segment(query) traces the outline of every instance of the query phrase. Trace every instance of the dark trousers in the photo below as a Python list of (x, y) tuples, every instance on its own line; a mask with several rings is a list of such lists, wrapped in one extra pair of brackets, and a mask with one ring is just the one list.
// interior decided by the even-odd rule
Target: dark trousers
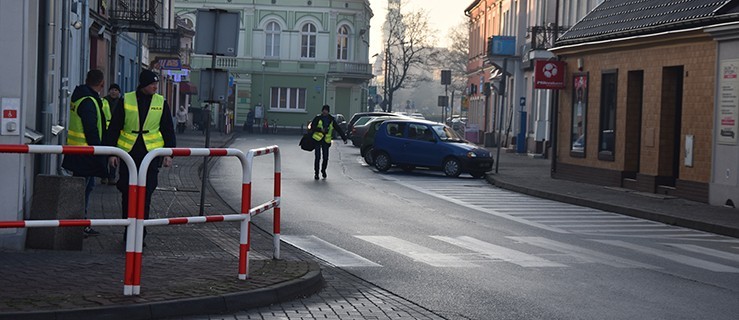
[[(319, 164), (320, 166), (321, 171), (325, 171), (328, 165), (330, 143), (327, 143), (323, 140), (316, 143), (316, 147), (314, 151), (315, 158), (314, 163), (314, 171), (316, 175), (319, 173)], [(323, 158), (323, 162), (321, 164), (321, 158)]]
[[(147, 172), (147, 176), (146, 191), (144, 209), (144, 219), (148, 219), (150, 213), (151, 197), (158, 184), (158, 179), (159, 165), (161, 162), (160, 158), (156, 158), (150, 165)], [(129, 172), (127, 166), (121, 161), (119, 163), (120, 173), (117, 185), (118, 190), (122, 193), (122, 219), (128, 219), (128, 208)], [(144, 230), (144, 236), (146, 236), (146, 230)], [(125, 232), (124, 237), (125, 239)]]
[(87, 176), (89, 177), (83, 177), (86, 179), (85, 198), (85, 209), (83, 219), (87, 219), (88, 217), (88, 210), (91, 192), (93, 191), (95, 184), (95, 177), (91, 176)]

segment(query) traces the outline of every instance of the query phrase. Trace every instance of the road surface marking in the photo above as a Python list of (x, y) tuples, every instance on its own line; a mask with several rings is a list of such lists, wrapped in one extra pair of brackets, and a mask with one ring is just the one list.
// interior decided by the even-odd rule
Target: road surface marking
[(554, 262), (515, 250), (492, 244), (470, 237), (464, 236), (455, 238), (442, 236), (430, 236), (433, 238), (439, 240), (473, 251), (483, 254), (487, 258), (509, 262), (524, 267), (567, 267), (567, 265)]
[(302, 236), (280, 235), (282, 240), (327, 262), (332, 265), (339, 267), (382, 267), (382, 266), (356, 254), (328, 242), (315, 236)]
[(356, 237), (360, 239), (374, 244), (384, 248), (406, 256), (416, 261), (422, 262), (435, 267), (478, 267), (477, 265), (463, 260), (456, 256), (439, 252), (410, 242), (391, 236), (361, 236), (357, 235)]
[(689, 244), (682, 244), (666, 243), (666, 245), (688, 251), (697, 253), (711, 256), (719, 258), (736, 262), (739, 262), (739, 254), (732, 253), (714, 249), (708, 248), (701, 246)]
[(544, 238), (540, 237), (514, 237), (516, 236), (507, 238), (517, 241), (559, 252), (567, 254), (580, 259), (586, 262), (603, 264), (619, 268), (635, 268), (658, 269), (658, 267), (615, 256), (584, 248)]
[(618, 240), (595, 240), (601, 243), (612, 245), (629, 249), (650, 255), (653, 255), (679, 263), (691, 266), (716, 272), (720, 272), (739, 273), (739, 268), (737, 268), (721, 264), (703, 260), (680, 254), (653, 248), (638, 245)]

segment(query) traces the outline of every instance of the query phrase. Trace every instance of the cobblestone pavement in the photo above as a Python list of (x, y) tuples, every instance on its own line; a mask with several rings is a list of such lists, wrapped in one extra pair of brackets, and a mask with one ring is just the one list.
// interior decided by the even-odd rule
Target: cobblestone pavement
[[(123, 297), (124, 248), (122, 227), (96, 227), (102, 234), (84, 239), (82, 251), (27, 250), (22, 252), (0, 252), (0, 315), (0, 319), (32, 318), (37, 317), (52, 319), (65, 318), (53, 313), (59, 311), (104, 309), (113, 306), (131, 307), (174, 301), (187, 301), (193, 310), (202, 304), (204, 312), (213, 313), (220, 309), (207, 305), (209, 297), (254, 291), (290, 281), (320, 270), (325, 281), (320, 292), (307, 296), (298, 294), (298, 298), (290, 301), (241, 311), (227, 315), (191, 316), (180, 319), (445, 319), (437, 314), (352, 275), (347, 271), (317, 262), (314, 257), (283, 243), (280, 260), (271, 260), (272, 240), (270, 233), (258, 228), (252, 228), (252, 253), (250, 261), (250, 280), (244, 281), (237, 280), (238, 222), (148, 227), (142, 269), (141, 296)], [(202, 157), (177, 157), (173, 168), (162, 169), (159, 178), (159, 186), (152, 199), (151, 218), (161, 218), (198, 215), (200, 197)], [(115, 219), (120, 217), (120, 195), (114, 186), (98, 184), (93, 192), (89, 211), (92, 219)], [(205, 214), (230, 214), (235, 212), (210, 188), (206, 194)], [(202, 147), (202, 136), (189, 135), (179, 139), (178, 144), (185, 147)], [(127, 318), (121, 314), (112, 315), (102, 312), (85, 318)], [(196, 314), (199, 312), (171, 311), (162, 314)], [(158, 318), (151, 314), (137, 318)], [(227, 143), (227, 137), (219, 142)], [(66, 315), (73, 319), (81, 317)]]
[[(226, 297), (230, 294), (258, 291), (268, 287), (280, 286), (310, 274), (316, 274), (320, 283), (319, 265), (311, 260), (299, 260), (288, 256), (278, 260), (271, 260), (272, 240), (271, 234), (252, 228), (252, 251), (249, 268), (250, 280), (238, 280), (239, 222), (221, 222), (205, 224), (147, 227), (148, 233), (143, 254), (141, 285), (141, 296), (123, 296), (123, 280), (125, 257), (123, 238), (124, 227), (95, 227), (102, 234), (85, 238), (82, 251), (27, 250), (20, 252), (0, 252), (0, 319), (30, 318), (34, 312), (48, 318), (54, 318), (54, 313), (120, 307), (138, 307), (201, 298)], [(198, 215), (201, 182), (199, 172), (203, 162), (203, 157), (178, 157), (173, 168), (162, 169), (159, 178), (159, 189), (153, 194), (151, 218), (161, 218)], [(92, 219), (120, 219), (120, 195), (115, 186), (98, 184), (92, 194), (89, 211)], [(205, 215), (235, 213), (213, 190), (207, 190)], [(179, 140), (179, 146), (199, 147), (203, 145), (196, 136)], [(178, 310), (169, 310), (160, 314), (178, 315)]]
[[(321, 267), (325, 285), (321, 291), (310, 296), (287, 302), (225, 315), (202, 315), (177, 318), (172, 318), (168, 320), (239, 320), (248, 319), (281, 320), (333, 319), (340, 320), (367, 319), (375, 320), (392, 319), (421, 319), (425, 320), (446, 319), (464, 319), (457, 315), (448, 314), (441, 315), (418, 305), (401, 297), (361, 279), (342, 269), (322, 263)], [(287, 246), (289, 255), (298, 259), (311, 259), (297, 249)]]

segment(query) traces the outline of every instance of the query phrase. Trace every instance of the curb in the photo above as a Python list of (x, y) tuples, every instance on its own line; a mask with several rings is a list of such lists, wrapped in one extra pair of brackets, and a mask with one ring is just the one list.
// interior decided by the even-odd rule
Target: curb
[(6, 313), (0, 313), (0, 319), (12, 319), (53, 320), (90, 318), (131, 320), (146, 319), (153, 319), (202, 314), (219, 314), (252, 308), (267, 306), (271, 304), (283, 302), (318, 292), (323, 287), (324, 281), (320, 268), (316, 263), (312, 262), (311, 270), (302, 277), (264, 288), (241, 292), (212, 296), (120, 306), (101, 307), (55, 311)]
[(737, 238), (739, 238), (739, 230), (731, 228), (699, 221), (666, 215), (661, 213), (646, 210), (621, 206), (592, 200), (578, 198), (573, 196), (567, 195), (524, 187), (497, 179), (491, 175), (487, 175), (486, 180), (495, 186), (512, 191), (537, 197), (562, 202), (621, 214), (630, 216), (659, 222), (671, 225), (693, 229), (722, 235)]

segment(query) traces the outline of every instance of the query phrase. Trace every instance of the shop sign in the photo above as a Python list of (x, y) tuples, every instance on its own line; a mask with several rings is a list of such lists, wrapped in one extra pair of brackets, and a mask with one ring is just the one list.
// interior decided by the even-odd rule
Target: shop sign
[(739, 80), (737, 76), (739, 75), (739, 60), (723, 60), (720, 65), (719, 94), (719, 108), (717, 125), (717, 144), (736, 145), (738, 129), (737, 117), (739, 114)]
[(534, 85), (534, 89), (565, 89), (565, 75), (566, 65), (564, 61), (556, 61), (538, 60), (535, 62)]

